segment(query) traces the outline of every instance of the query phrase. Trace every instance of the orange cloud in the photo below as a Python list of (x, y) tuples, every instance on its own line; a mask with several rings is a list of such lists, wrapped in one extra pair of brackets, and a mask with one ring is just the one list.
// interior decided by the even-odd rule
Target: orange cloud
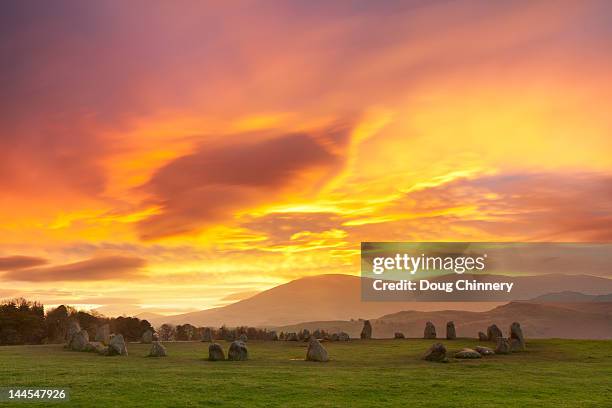
[(342, 167), (345, 158), (342, 154), (329, 152), (331, 147), (337, 150), (347, 144), (351, 129), (333, 127), (320, 132), (290, 134), (268, 137), (249, 134), (236, 136), (243, 140), (240, 144), (228, 143), (213, 145), (203, 145), (192, 154), (180, 157), (159, 169), (142, 189), (151, 194), (150, 202), (160, 207), (160, 212), (138, 223), (142, 238), (148, 239), (196, 231), (203, 226), (230, 219), (238, 211), (248, 209), (260, 204), (281, 200), (284, 195), (294, 194), (307, 196), (333, 177)]
[(91, 281), (117, 279), (123, 280), (136, 278), (142, 276), (140, 269), (146, 265), (146, 261), (142, 258), (123, 256), (104, 256), (83, 261), (62, 265), (39, 268), (18, 269), (7, 272), (2, 276), (4, 280), (39, 282), (49, 281), (53, 282), (60, 281)]
[(20, 269), (33, 267), (42, 265), (48, 262), (46, 259), (38, 257), (22, 256), (10, 256), (6, 257), (0, 257), (0, 271), (12, 270), (16, 270)]

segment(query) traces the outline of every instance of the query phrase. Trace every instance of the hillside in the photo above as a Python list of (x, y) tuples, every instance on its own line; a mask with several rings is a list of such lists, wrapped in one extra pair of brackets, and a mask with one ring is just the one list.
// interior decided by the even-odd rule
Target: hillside
[[(484, 312), (473, 312), (457, 310), (449, 310), (428, 312), (404, 311), (384, 316), (371, 320), (374, 338), (391, 338), (395, 332), (402, 332), (408, 337), (422, 337), (426, 321), (432, 321), (436, 327), (438, 336), (445, 336), (446, 321), (454, 321), (458, 337), (477, 337), (479, 331), (486, 332), (486, 328), (494, 322), (505, 332), (513, 321), (519, 321), (526, 336), (535, 338), (612, 339), (612, 303), (537, 304), (524, 302), (513, 302)], [(311, 330), (319, 328), (334, 332), (342, 330), (357, 338), (364, 323), (357, 321), (338, 321), (322, 322), (318, 321), (280, 327), (276, 330), (289, 331), (298, 331), (304, 328)]]
[[(361, 292), (360, 277), (347, 275), (331, 274), (298, 279), (257, 294), (251, 297), (222, 307), (172, 316), (157, 316), (150, 314), (145, 317), (157, 327), (163, 323), (181, 324), (188, 323), (199, 326), (243, 325), (258, 326), (277, 326), (316, 321), (345, 321), (358, 318), (371, 319), (397, 312), (407, 310), (425, 312), (450, 309), (477, 312), (489, 310), (508, 302), (361, 302)], [(612, 280), (584, 275), (545, 275), (541, 276), (524, 276), (515, 278), (523, 289), (520, 295), (522, 299), (531, 299), (555, 291), (579, 290), (584, 293), (598, 295), (612, 293)]]

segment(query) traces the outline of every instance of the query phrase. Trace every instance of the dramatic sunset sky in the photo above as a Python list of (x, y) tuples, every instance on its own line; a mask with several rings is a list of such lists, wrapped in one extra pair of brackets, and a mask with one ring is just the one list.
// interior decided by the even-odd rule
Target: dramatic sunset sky
[(25, 1), (3, 1), (0, 8), (0, 298), (21, 296), (50, 305), (66, 303), (111, 314), (150, 312), (170, 314), (222, 305), (295, 278), (322, 273), (358, 274), (360, 241), (612, 241), (612, 6), (607, 1), (434, 1), (268, 2), (140, 1)]

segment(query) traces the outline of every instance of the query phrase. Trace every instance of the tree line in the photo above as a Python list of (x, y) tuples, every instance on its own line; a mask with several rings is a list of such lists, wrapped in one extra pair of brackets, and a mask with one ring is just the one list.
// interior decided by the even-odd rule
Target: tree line
[(67, 341), (67, 333), (70, 320), (76, 320), (82, 329), (87, 330), (90, 338), (94, 338), (98, 325), (109, 324), (111, 333), (122, 334), (127, 341), (139, 341), (146, 330), (154, 330), (148, 320), (143, 320), (133, 317), (123, 317), (109, 318), (93, 311), (88, 312), (78, 311), (73, 307), (62, 305), (52, 309), (45, 313), (44, 307), (41, 303), (29, 301), (22, 298), (7, 300), (0, 303), (0, 345), (42, 344), (53, 343), (62, 343)]

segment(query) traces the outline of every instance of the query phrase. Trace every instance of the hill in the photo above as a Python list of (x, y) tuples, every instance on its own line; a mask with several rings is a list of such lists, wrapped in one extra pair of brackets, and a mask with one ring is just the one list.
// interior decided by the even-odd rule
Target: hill
[[(244, 325), (257, 326), (280, 326), (313, 321), (345, 321), (362, 318), (371, 319), (401, 311), (429, 312), (437, 310), (456, 309), (463, 311), (480, 312), (491, 309), (508, 302), (362, 302), (360, 277), (348, 275), (330, 274), (301, 278), (259, 293), (251, 297), (222, 307), (172, 316), (146, 316), (151, 323), (158, 326), (164, 323), (181, 324), (188, 323), (198, 326)], [(612, 280), (588, 275), (544, 275), (542, 276), (523, 276), (515, 278), (523, 289), (520, 295), (522, 299), (530, 299), (553, 291), (578, 290), (585, 293), (596, 294), (606, 294), (612, 292)]]
[[(532, 338), (612, 339), (612, 303), (539, 304), (524, 302), (512, 302), (489, 311), (479, 312), (456, 310), (432, 311), (432, 312), (404, 311), (387, 315), (371, 320), (373, 328), (373, 336), (377, 338), (391, 338), (395, 332), (402, 332), (408, 337), (422, 337), (426, 321), (433, 321), (439, 337), (445, 337), (445, 329), (447, 321), (454, 321), (458, 337), (476, 337), (479, 331), (486, 332), (486, 328), (495, 322), (505, 333), (512, 322), (519, 321), (526, 336)], [(363, 325), (362, 321), (339, 321), (323, 322), (319, 321), (279, 327), (276, 330), (289, 331), (298, 331), (304, 328), (311, 330), (324, 329), (333, 332), (342, 330), (357, 338)]]

